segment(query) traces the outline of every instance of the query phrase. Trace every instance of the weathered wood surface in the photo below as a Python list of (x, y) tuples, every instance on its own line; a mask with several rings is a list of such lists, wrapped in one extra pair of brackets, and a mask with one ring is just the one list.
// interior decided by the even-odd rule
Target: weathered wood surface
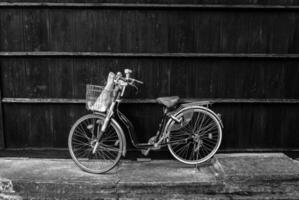
[[(4, 118), (2, 107), (2, 85), (0, 81), (0, 149), (4, 149), (5, 148), (5, 144), (4, 139), (5, 141), (4, 134), (5, 134), (4, 131), (3, 123), (4, 119), (3, 116)], [(1, 73), (1, 69), (0, 67), (0, 71)], [(1, 63), (0, 66), (1, 68)]]
[(197, 53), (122, 53), (100, 52), (68, 52), (40, 51), (22, 52), (19, 51), (15, 52), (0, 52), (0, 57), (108, 57), (117, 58), (121, 57), (136, 58), (216, 58), (245, 58), (266, 59), (299, 59), (299, 54), (276, 54), (254, 53)]
[(76, 119), (87, 112), (84, 108), (85, 83), (103, 84), (109, 71), (122, 71), (126, 68), (132, 68), (135, 77), (145, 82), (136, 96), (133, 90), (128, 91), (126, 103), (121, 108), (136, 125), (139, 141), (145, 141), (154, 134), (161, 114), (161, 106), (156, 104), (154, 99), (159, 96), (180, 95), (185, 101), (198, 100), (210, 100), (215, 103), (213, 109), (222, 114), (224, 122), (224, 140), (220, 150), (256, 150), (260, 149), (285, 150), (298, 149), (299, 79), (299, 22), (298, 1), (272, 0), (257, 4), (253, 1), (245, 0), (241, 2), (217, 0), (199, 1), (162, 0), (158, 2), (141, 0), (127, 1), (120, 0), (80, 3), (66, 0), (61, 4), (54, 0), (29, 2), (11, 0), (10, 3), (0, 3), (0, 56), (2, 100), (6, 148), (66, 148), (69, 129)]
[(29, 8), (0, 7), (1, 15), (1, 26), (0, 51), (51, 51), (74, 52), (104, 52), (127, 53), (242, 53), (275, 53), (288, 54), (299, 53), (299, 36), (298, 32), (299, 16), (298, 12), (281, 10), (265, 12), (259, 10), (251, 12), (242, 10), (212, 10), (208, 9), (199, 11), (186, 9), (166, 10), (147, 9), (143, 10), (135, 9), (106, 9), (38, 8)]
[[(180, 101), (182, 103), (187, 103), (201, 101), (207, 101), (211, 103), (211, 104), (215, 103), (220, 104), (241, 104), (239, 103), (246, 104), (299, 104), (299, 99), (223, 99), (219, 99), (193, 98), (194, 99), (186, 98), (181, 98)], [(4, 103), (15, 103), (36, 104), (43, 104), (47, 103), (54, 104), (83, 104), (85, 103), (85, 99), (73, 99), (53, 98), (3, 98), (2, 101)], [(126, 98), (122, 99), (121, 103), (130, 104), (134, 103), (143, 104), (149, 104), (158, 103), (156, 99), (137, 99)]]
[[(115, 1), (117, 2), (109, 1), (98, 1), (91, 3), (86, 3), (85, 1), (77, 3), (72, 1), (60, 1), (60, 3), (53, 2), (49, 1), (43, 2), (43, 0), (38, 1), (40, 2), (28, 2), (24, 1), (20, 2), (16, 1), (6, 2), (0, 2), (0, 7), (33, 7), (66, 8), (103, 8), (134, 9), (250, 9), (257, 10), (255, 9), (272, 10), (282, 9), (285, 10), (295, 10), (299, 9), (299, 6), (293, 1), (281, 1), (281, 5), (271, 5), (271, 2), (267, 2), (266, 5), (261, 3), (257, 4), (252, 1), (247, 1), (238, 2), (238, 4), (233, 5), (234, 1), (211, 1), (205, 2), (201, 1), (194, 1), (181, 3), (180, 1), (160, 1), (160, 3), (149, 3), (145, 1), (135, 1), (131, 2), (125, 1)], [(276, 1), (277, 4), (280, 1)]]
[[(298, 133), (297, 135), (299, 105), (268, 105), (260, 104), (256, 105), (252, 104), (215, 104), (212, 109), (222, 114), (224, 126), (224, 134), (223, 143), (220, 149), (294, 149), (298, 149)], [(4, 112), (10, 114), (6, 116), (6, 121), (13, 123), (6, 127), (7, 147), (10, 148), (36, 147), (54, 147), (65, 148), (69, 131), (73, 123), (81, 116), (88, 112), (84, 110), (84, 106), (79, 104), (68, 105), (64, 104), (54, 104), (50, 106), (46, 104), (38, 104), (40, 105), (31, 104), (24, 106), (21, 104), (4, 104)], [(138, 135), (138, 139), (142, 142), (146, 141), (149, 137), (155, 134), (162, 113), (161, 106), (154, 104), (129, 104), (121, 106), (121, 109), (134, 123)]]

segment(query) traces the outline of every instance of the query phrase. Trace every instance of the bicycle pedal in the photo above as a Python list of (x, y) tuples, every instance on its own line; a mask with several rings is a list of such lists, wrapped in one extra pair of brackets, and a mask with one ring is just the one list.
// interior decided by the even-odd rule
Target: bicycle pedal
[(151, 160), (151, 158), (137, 158), (137, 162), (150, 162)]
[(141, 153), (145, 156), (147, 156), (149, 153), (150, 149), (146, 149), (148, 150), (141, 150)]

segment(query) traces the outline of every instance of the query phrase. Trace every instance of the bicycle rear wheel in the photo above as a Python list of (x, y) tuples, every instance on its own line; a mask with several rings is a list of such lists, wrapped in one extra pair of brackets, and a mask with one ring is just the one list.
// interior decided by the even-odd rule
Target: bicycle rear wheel
[(204, 162), (210, 159), (217, 151), (220, 145), (222, 138), (222, 129), (220, 124), (216, 117), (212, 114), (204, 109), (198, 108), (190, 108), (184, 110), (175, 117), (182, 120), (179, 124), (174, 121), (173, 120), (170, 124), (166, 129), (169, 133), (168, 142), (171, 144), (168, 144), (168, 148), (172, 155), (178, 160), (186, 164), (199, 164)]
[(82, 116), (75, 124), (74, 124), (70, 131), (68, 141), (68, 145), (71, 156), (75, 163), (83, 170), (92, 173), (104, 173), (110, 170), (117, 164), (120, 159), (122, 152), (123, 147), (123, 143), (120, 130), (117, 127), (115, 123), (112, 120), (103, 134), (99, 142), (99, 146), (94, 154), (92, 153), (94, 145), (96, 144), (96, 140), (97, 132), (100, 130), (104, 120), (104, 116), (93, 114)]

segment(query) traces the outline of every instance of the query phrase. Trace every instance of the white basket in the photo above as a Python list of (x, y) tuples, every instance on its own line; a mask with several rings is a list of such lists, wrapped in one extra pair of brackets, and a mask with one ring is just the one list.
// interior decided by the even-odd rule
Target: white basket
[(89, 110), (91, 110), (94, 111), (99, 109), (95, 108), (95, 104), (102, 92), (104, 88), (105, 87), (101, 86), (88, 84), (86, 86), (86, 108)]

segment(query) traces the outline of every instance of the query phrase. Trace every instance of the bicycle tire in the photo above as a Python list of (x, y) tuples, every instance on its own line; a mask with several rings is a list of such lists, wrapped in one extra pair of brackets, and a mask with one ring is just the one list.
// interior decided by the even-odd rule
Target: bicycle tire
[[(101, 143), (98, 148), (95, 154), (91, 153), (93, 148), (92, 141), (94, 141), (96, 134), (92, 133), (89, 129), (92, 128), (96, 128), (96, 126), (100, 126), (103, 122), (105, 118), (104, 116), (95, 114), (89, 114), (80, 118), (75, 122), (70, 131), (68, 139), (68, 146), (70, 154), (72, 158), (76, 165), (86, 172), (99, 174), (104, 173), (114, 168), (121, 158), (124, 142), (121, 135), (121, 131), (113, 120), (111, 120), (105, 132), (101, 138), (99, 142)], [(86, 148), (81, 156), (76, 153), (75, 147), (77, 144), (77, 148)], [(103, 167), (99, 167), (93, 168), (87, 165), (87, 163), (97, 165), (102, 163)], [(79, 135), (78, 129), (82, 133), (86, 135)], [(91, 124), (91, 120), (96, 122), (93, 124)], [(106, 149), (106, 153), (105, 154), (104, 149)], [(110, 162), (109, 159), (113, 157)], [(88, 130), (90, 132), (84, 132)], [(107, 163), (110, 164), (103, 165)], [(82, 143), (78, 143), (82, 141)], [(99, 161), (96, 163), (94, 162)]]
[[(183, 163), (188, 164), (199, 164), (207, 161), (212, 158), (219, 148), (222, 140), (222, 129), (221, 125), (219, 121), (211, 111), (201, 107), (197, 106), (184, 109), (177, 113), (175, 117), (183, 121), (181, 126), (173, 120), (172, 120), (165, 129), (168, 135), (167, 140), (170, 144), (168, 144), (168, 148), (171, 154), (178, 160)], [(179, 143), (173, 143), (171, 142), (184, 140), (185, 139), (189, 141), (183, 144)], [(188, 120), (182, 118), (187, 115)], [(174, 134), (179, 130), (182, 132)], [(190, 118), (190, 112), (193, 115)], [(195, 123), (194, 124), (193, 128), (191, 123)], [(191, 157), (196, 155), (196, 158)], [(206, 124), (207, 121), (211, 123)], [(199, 117), (201, 113), (202, 117)], [(198, 113), (197, 115), (194, 113)]]

